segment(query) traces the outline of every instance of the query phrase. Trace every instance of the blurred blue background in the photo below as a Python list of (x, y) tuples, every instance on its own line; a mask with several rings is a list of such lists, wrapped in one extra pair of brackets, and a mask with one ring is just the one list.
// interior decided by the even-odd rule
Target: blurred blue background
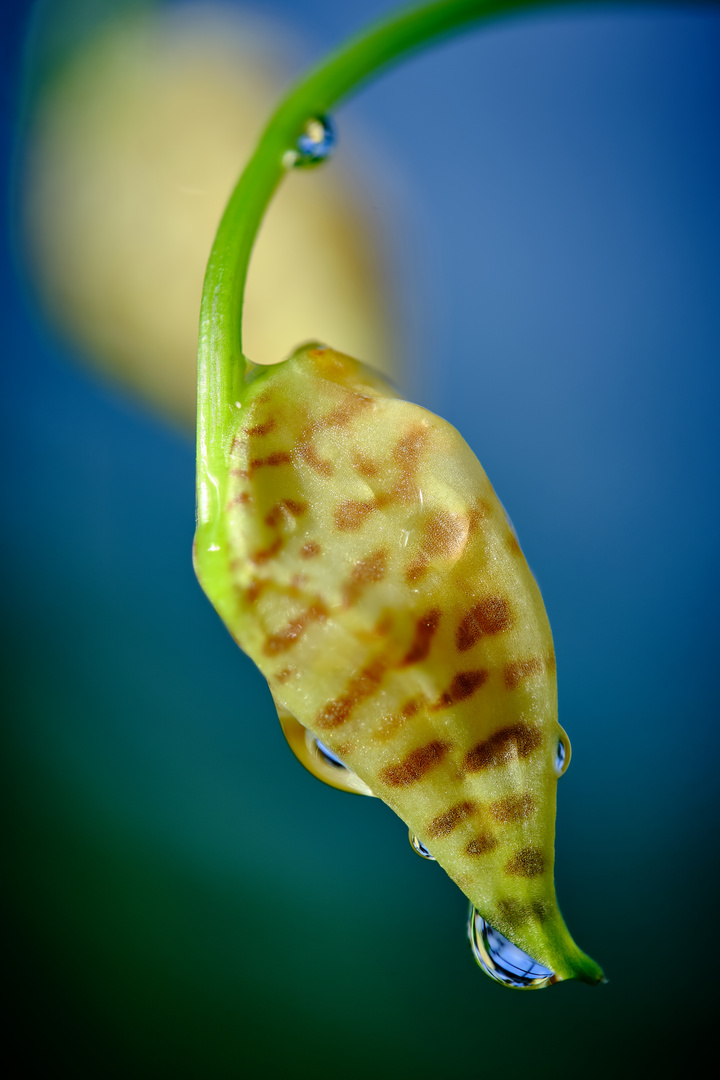
[[(364, 132), (377, 153), (365, 164), (405, 207), (404, 246), (393, 255), (407, 348), (405, 390), (458, 427), (478, 454), (513, 520), (545, 598), (557, 647), (561, 719), (573, 742), (573, 762), (559, 789), (556, 880), (562, 909), (578, 943), (602, 963), (611, 981), (598, 989), (568, 983), (535, 995), (504, 991), (476, 969), (464, 938), (465, 900), (440, 871), (412, 854), (403, 825), (379, 802), (341, 795), (304, 773), (285, 746), (265, 684), (233, 643), (199, 590), (191, 570), (194, 464), (191, 440), (84, 372), (44, 316), (26, 271), (17, 220), (27, 81), (21, 62), (32, 6), (3, 7), (3, 169), (9, 238), (2, 251), (3, 389), (4, 797), (11, 836), (5, 864), (11, 988), (25, 1061), (79, 1076), (233, 1076), (348, 1077), (680, 1075), (714, 1015), (714, 910), (717, 894), (718, 590), (718, 347), (720, 343), (720, 16), (708, 5), (602, 7), (527, 16), (448, 43), (373, 84), (337, 114), (342, 155), (344, 123)], [(307, 44), (306, 64), (394, 5), (384, 0), (264, 0), (259, 9), (299, 30)], [(99, 3), (75, 6), (91, 24), (113, 7)], [(87, 31), (79, 16), (63, 47)]]

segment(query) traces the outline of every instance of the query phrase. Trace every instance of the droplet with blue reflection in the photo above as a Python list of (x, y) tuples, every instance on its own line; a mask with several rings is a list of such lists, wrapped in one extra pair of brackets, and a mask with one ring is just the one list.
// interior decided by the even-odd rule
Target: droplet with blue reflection
[(293, 149), (289, 150), (285, 155), (284, 162), (287, 167), (311, 167), (322, 163), (330, 157), (335, 147), (336, 137), (334, 126), (328, 117), (323, 116), (310, 118), (306, 123)]
[(471, 904), (468, 927), (468, 933), (474, 957), (477, 963), (490, 977), (508, 987), (519, 989), (541, 989), (557, 980), (554, 972), (533, 959), (488, 923)]
[(414, 851), (423, 858), (427, 860), (435, 861), (435, 858), (416, 835), (410, 829), (409, 834), (409, 841)]

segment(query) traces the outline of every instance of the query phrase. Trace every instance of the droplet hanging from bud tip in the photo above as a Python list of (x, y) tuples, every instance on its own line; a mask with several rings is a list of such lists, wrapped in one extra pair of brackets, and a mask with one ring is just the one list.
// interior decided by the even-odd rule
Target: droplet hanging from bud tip
[(558, 981), (554, 972), (536, 961), (506, 938), (486, 921), (471, 904), (468, 927), (468, 933), (474, 958), (478, 964), (490, 977), (508, 987), (519, 989), (539, 989)]

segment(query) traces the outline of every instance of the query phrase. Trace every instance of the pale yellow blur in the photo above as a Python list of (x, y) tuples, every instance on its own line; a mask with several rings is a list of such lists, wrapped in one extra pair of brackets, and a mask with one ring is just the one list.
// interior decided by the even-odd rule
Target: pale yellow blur
[[(292, 74), (281, 61), (284, 46), (277, 35), (227, 7), (204, 5), (159, 11), (110, 24), (75, 56), (47, 90), (36, 112), (26, 161), (25, 214), (31, 270), (50, 315), (87, 361), (187, 426), (194, 423), (198, 315), (204, 269), (222, 209), (259, 133)], [(291, 174), (277, 195), (253, 255), (246, 299), (245, 351), (257, 363), (277, 363), (306, 339), (324, 339), (389, 371), (398, 349), (377, 227), (358, 190), (349, 146), (328, 165)]]

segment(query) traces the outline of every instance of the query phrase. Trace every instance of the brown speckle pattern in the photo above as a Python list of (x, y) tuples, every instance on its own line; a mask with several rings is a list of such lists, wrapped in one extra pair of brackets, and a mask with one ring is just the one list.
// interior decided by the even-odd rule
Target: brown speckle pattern
[(548, 914), (548, 905), (541, 900), (535, 900), (527, 903), (516, 898), (501, 898), (497, 904), (501, 922), (512, 928), (518, 928), (533, 918), (540, 922), (544, 921)]
[(431, 770), (443, 760), (450, 748), (450, 743), (443, 740), (434, 740), (426, 745), (418, 748), (407, 754), (399, 763), (388, 766), (380, 771), (380, 777), (383, 782), (393, 787), (404, 787), (415, 783), (420, 780)]
[(367, 478), (372, 478), (378, 476), (380, 469), (378, 465), (369, 458), (363, 454), (357, 453), (353, 461), (353, 466), (361, 475)]
[(448, 689), (443, 692), (434, 706), (436, 710), (448, 708), (454, 704), (467, 699), (485, 684), (489, 676), (489, 671), (485, 669), (478, 669), (458, 672), (454, 677)]
[(270, 454), (265, 458), (255, 458), (250, 463), (250, 475), (254, 474), (259, 469), (265, 467), (275, 467), (290, 464), (292, 460), (291, 454), (286, 451), (277, 451)]
[(436, 608), (427, 612), (417, 621), (414, 639), (409, 650), (402, 661), (403, 667), (418, 663), (425, 659), (429, 654), (433, 638), (440, 622), (441, 614), (440, 610)]
[(253, 437), (263, 437), (274, 431), (277, 425), (277, 421), (274, 416), (270, 416), (264, 421), (246, 430), (246, 435)]
[(469, 514), (469, 524), (471, 534), (475, 534), (482, 525), (492, 517), (493, 509), (490, 503), (486, 500), (481, 498), (477, 498), (472, 505)]
[(509, 603), (503, 596), (489, 596), (476, 603), (463, 618), (458, 627), (456, 638), (457, 649), (462, 652), (471, 649), (484, 635), (496, 635), (508, 629), (512, 623), (512, 617)]
[(424, 532), (423, 553), (430, 557), (441, 557), (449, 559), (457, 558), (462, 552), (466, 546), (469, 529), (469, 519), (465, 516), (447, 511), (436, 511), (428, 514)]
[(540, 729), (535, 725), (522, 722), (517, 724), (501, 729), (471, 749), (465, 758), (465, 767), (468, 772), (476, 772), (482, 769), (503, 766), (519, 758), (526, 758), (541, 745), (542, 737)]
[(297, 640), (312, 622), (323, 621), (327, 618), (327, 608), (319, 602), (306, 610), (297, 618), (290, 622), (277, 633), (268, 637), (264, 646), (264, 651), (267, 656), (273, 656), (286, 651), (293, 647)]
[(433, 818), (428, 827), (428, 836), (432, 839), (444, 837), (450, 834), (458, 825), (475, 811), (476, 803), (470, 800), (463, 800), (441, 814)]
[(252, 605), (256, 602), (263, 591), (268, 587), (268, 583), (266, 580), (256, 578), (251, 581), (245, 592), (245, 597), (248, 603)]
[(392, 456), (405, 473), (415, 473), (418, 468), (421, 454), (427, 443), (429, 435), (427, 427), (423, 425), (414, 427), (401, 437), (392, 452)]
[(505, 866), (505, 872), (510, 875), (520, 876), (528, 878), (538, 876), (543, 874), (545, 867), (545, 861), (543, 855), (538, 849), (531, 847), (526, 847), (519, 851)]
[(345, 723), (349, 718), (355, 706), (365, 699), (370, 697), (377, 692), (385, 673), (386, 667), (385, 662), (379, 659), (371, 663), (349, 682), (345, 693), (340, 697), (329, 702), (317, 717), (316, 722), (317, 727), (323, 730), (332, 729)]
[(273, 507), (268, 513), (265, 518), (265, 524), (272, 528), (277, 528), (281, 523), (295, 518), (299, 518), (307, 512), (307, 503), (291, 499), (284, 499)]
[(357, 602), (367, 586), (381, 581), (385, 576), (387, 567), (388, 553), (385, 548), (380, 548), (365, 558), (356, 562), (351, 572), (349, 581), (344, 584), (343, 589), (344, 604), (348, 608)]
[(535, 804), (531, 795), (527, 794), (520, 795), (510, 795), (494, 802), (490, 806), (490, 812), (495, 821), (502, 823), (514, 823), (525, 820), (535, 812)]
[(353, 500), (345, 500), (336, 508), (334, 518), (336, 528), (341, 531), (348, 532), (360, 529), (368, 516), (376, 509), (375, 503)]
[(399, 730), (414, 716), (418, 713), (422, 705), (422, 699), (415, 698), (407, 701), (398, 712), (381, 717), (375, 732), (375, 739), (379, 742), (385, 742), (394, 737)]
[(314, 471), (323, 477), (328, 478), (333, 475), (334, 469), (331, 461), (320, 457), (311, 442), (303, 442), (297, 445), (296, 451), (297, 457), (306, 464)]
[(503, 672), (504, 684), (509, 689), (516, 687), (521, 681), (531, 676), (542, 674), (544, 670), (544, 665), (542, 657), (531, 657), (524, 659), (510, 662), (505, 665)]
[(253, 563), (257, 565), (261, 565), (268, 562), (280, 551), (283, 546), (283, 538), (279, 535), (270, 545), (251, 554), (250, 558)]
[(422, 580), (426, 573), (428, 568), (428, 560), (421, 554), (408, 565), (405, 572), (405, 580), (408, 584), (413, 585)]
[(362, 411), (373, 405), (372, 399), (358, 393), (349, 393), (341, 404), (336, 407), (318, 422), (317, 429), (346, 426)]
[(465, 849), (467, 854), (473, 856), (481, 856), (487, 854), (495, 848), (498, 842), (496, 837), (491, 833), (487, 832), (483, 832), (474, 837), (467, 845)]

